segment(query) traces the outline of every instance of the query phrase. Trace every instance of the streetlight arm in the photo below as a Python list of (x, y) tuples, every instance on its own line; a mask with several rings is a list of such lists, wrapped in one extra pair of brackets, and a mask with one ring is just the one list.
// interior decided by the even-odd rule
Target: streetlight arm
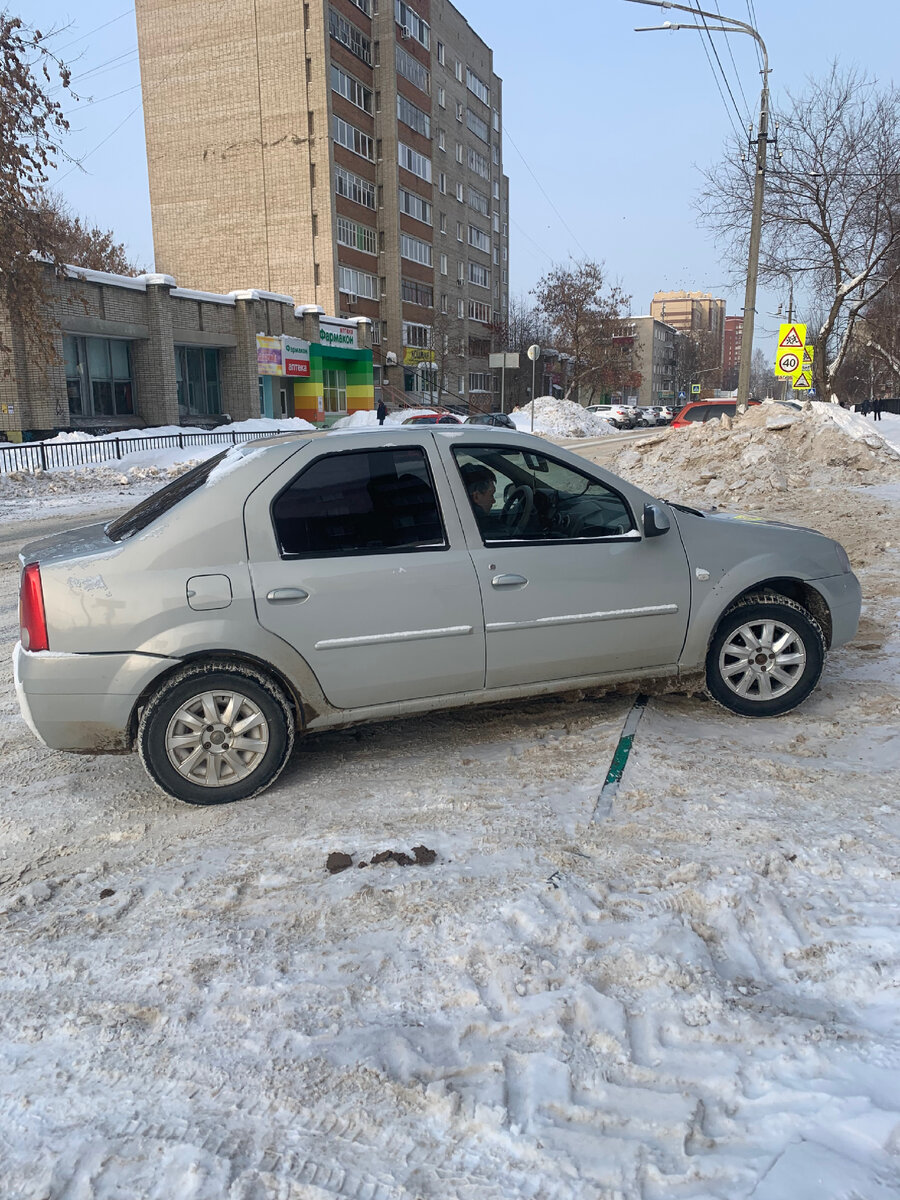
[[(765, 45), (760, 35), (754, 27), (735, 18), (718, 13), (712, 13), (668, 0), (626, 0), (632, 3), (639, 3), (663, 9), (673, 9), (689, 13), (693, 17), (700, 16), (727, 23), (727, 27), (721, 27), (713, 31), (730, 32), (743, 32), (754, 38), (762, 51), (764, 64), (763, 69), (764, 77), (768, 75), (768, 59)], [(651, 27), (667, 29), (694, 28), (705, 32), (707, 27), (682, 25), (668, 23), (661, 27)], [(649, 31), (647, 28), (637, 31)]]

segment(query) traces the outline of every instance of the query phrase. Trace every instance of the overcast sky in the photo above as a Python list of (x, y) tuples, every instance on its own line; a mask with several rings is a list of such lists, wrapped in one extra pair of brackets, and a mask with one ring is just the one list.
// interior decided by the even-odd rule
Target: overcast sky
[[(604, 261), (609, 275), (633, 297), (632, 313), (645, 313), (655, 290), (683, 288), (724, 295), (729, 314), (741, 313), (744, 287), (730, 283), (712, 241), (697, 225), (692, 203), (700, 183), (698, 168), (718, 161), (726, 138), (758, 112), (760, 75), (752, 38), (713, 35), (729, 86), (714, 71), (704, 49), (705, 36), (690, 31), (634, 33), (634, 26), (659, 24), (680, 15), (621, 0), (573, 0), (549, 6), (545, 0), (459, 0), (463, 14), (494, 51), (495, 70), (504, 80), (504, 164), (511, 181), (511, 295), (526, 293), (553, 263), (586, 256)], [(124, 0), (12, 0), (8, 7), (43, 29), (61, 28), (54, 45), (73, 69), (73, 86), (82, 99), (66, 103), (73, 128), (65, 149), (84, 166), (62, 165), (56, 176), (59, 190), (79, 214), (115, 232), (138, 262), (152, 268), (153, 254), (134, 11)], [(895, 78), (900, 31), (900, 2), (893, 0), (708, 0), (706, 7), (746, 21), (751, 13), (768, 49), (774, 105), (787, 90), (801, 90), (806, 76), (824, 71), (832, 59), (860, 66), (885, 83)], [(760, 292), (757, 330), (763, 346), (779, 318), (771, 317), (782, 296)], [(235, 288), (255, 286), (256, 280), (234, 280)]]

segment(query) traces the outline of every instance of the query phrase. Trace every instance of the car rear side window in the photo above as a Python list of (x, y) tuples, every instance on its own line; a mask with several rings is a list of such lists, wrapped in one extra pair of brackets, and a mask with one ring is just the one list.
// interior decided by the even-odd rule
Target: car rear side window
[(432, 478), (423, 449), (416, 447), (371, 451), (357, 451), (328, 455), (315, 460), (273, 501), (272, 516), (281, 557), (322, 557), (336, 555), (355, 555), (445, 548), (447, 544)]
[(105, 531), (111, 541), (122, 541), (141, 531), (203, 485), (213, 470), (223, 459), (229, 451), (225, 450), (208, 459), (163, 487), (110, 524)]

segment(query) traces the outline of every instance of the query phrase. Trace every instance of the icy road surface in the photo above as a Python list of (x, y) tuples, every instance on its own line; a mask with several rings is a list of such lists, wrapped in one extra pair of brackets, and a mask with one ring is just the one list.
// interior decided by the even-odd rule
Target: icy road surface
[[(243, 805), (204, 810), (177, 804), (150, 787), (136, 759), (52, 754), (33, 740), (16, 711), (9, 660), (16, 633), (16, 567), (0, 563), (0, 1190), (1, 1200), (571, 1200), (886, 1200), (900, 1196), (900, 1040), (898, 1036), (900, 807), (900, 552), (888, 547), (861, 572), (867, 607), (858, 641), (831, 656), (820, 689), (799, 712), (776, 721), (742, 721), (695, 697), (651, 698), (611, 815), (590, 821), (631, 697), (545, 701), (428, 717), (309, 738), (271, 791)], [(437, 853), (430, 865), (371, 864), (376, 853), (425, 846)], [(353, 856), (352, 868), (331, 876), (324, 864), (334, 850)]]

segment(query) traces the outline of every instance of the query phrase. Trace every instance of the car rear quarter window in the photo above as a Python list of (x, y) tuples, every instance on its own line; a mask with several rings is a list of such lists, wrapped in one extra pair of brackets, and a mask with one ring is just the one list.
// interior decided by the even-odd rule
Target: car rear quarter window
[(123, 541), (144, 529), (191, 494), (203, 486), (214, 469), (224, 458), (228, 451), (224, 450), (208, 459), (163, 487), (110, 524), (105, 531), (111, 541)]
[(310, 464), (277, 496), (272, 507), (272, 517), (281, 557), (325, 557), (445, 548), (447, 544), (433, 482), (424, 452), (419, 446), (385, 450), (348, 452), (323, 456)]

